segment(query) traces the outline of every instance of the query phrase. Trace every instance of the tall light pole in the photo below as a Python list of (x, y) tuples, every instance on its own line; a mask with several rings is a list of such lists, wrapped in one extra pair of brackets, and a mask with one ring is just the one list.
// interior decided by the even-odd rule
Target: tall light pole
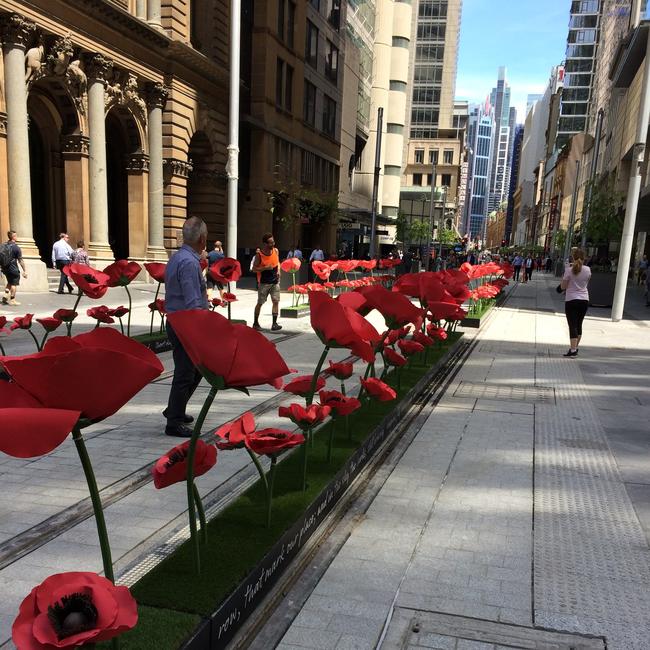
[(241, 0), (231, 0), (230, 11), (230, 86), (229, 109), (229, 143), (227, 147), (228, 157), (226, 168), (227, 178), (227, 197), (228, 203), (226, 237), (226, 251), (228, 256), (237, 260), (237, 235), (239, 156), (239, 114), (240, 92), (240, 60)]
[(604, 111), (601, 107), (598, 112), (597, 123), (595, 133), (594, 148), (594, 152), (591, 163), (589, 182), (587, 188), (587, 195), (585, 201), (585, 205), (581, 221), (581, 247), (584, 251), (586, 247), (586, 240), (587, 234), (586, 230), (589, 218), (591, 200), (593, 189), (593, 184), (596, 176), (599, 153), (602, 128), (604, 115)]
[[(436, 166), (435, 153), (433, 153), (432, 166), (432, 176), (430, 198), (429, 216), (430, 226), (430, 234), (427, 249), (430, 260), (431, 254), (431, 241), (433, 237), (434, 215), (435, 190), (436, 178)], [(429, 260), (427, 260), (427, 270), (429, 267)]]
[(381, 146), (383, 122), (383, 108), (379, 106), (377, 117), (376, 143), (375, 154), (375, 160), (372, 197), (371, 216), (371, 222), (370, 245), (369, 255), (372, 260), (375, 256), (375, 237), (379, 179), (381, 166), (380, 162), (381, 158)]
[(443, 186), (443, 193), (442, 206), (441, 219), (438, 226), (438, 234), (439, 244), (438, 255), (441, 256), (442, 250), (442, 242), (440, 236), (442, 229), (442, 225), (444, 221), (446, 210), (447, 185)]

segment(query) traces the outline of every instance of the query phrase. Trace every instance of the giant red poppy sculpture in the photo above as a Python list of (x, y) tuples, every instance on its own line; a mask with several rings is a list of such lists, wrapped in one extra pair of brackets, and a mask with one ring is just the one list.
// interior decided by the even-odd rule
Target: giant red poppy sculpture
[(114, 585), (110, 580), (95, 573), (87, 572), (71, 572), (51, 575), (31, 591), (21, 604), (12, 628), (12, 639), (18, 650), (52, 650), (56, 648), (88, 648), (99, 642), (117, 638), (126, 631), (134, 628), (138, 621), (137, 604), (127, 587)]
[[(228, 319), (231, 320), (231, 302), (236, 300), (233, 294), (229, 293), (230, 287), (230, 282), (235, 282), (240, 279), (242, 272), (241, 266), (239, 261), (233, 258), (228, 257), (224, 257), (211, 265), (207, 271), (214, 282), (226, 287), (227, 292), (223, 294), (222, 298), (227, 307)], [(225, 300), (226, 296), (232, 296), (234, 300)]]
[[(266, 504), (266, 526), (270, 527), (273, 490), (277, 460), (280, 453), (286, 450), (303, 443), (305, 439), (303, 435), (279, 429), (268, 429), (256, 430), (254, 417), (251, 412), (247, 412), (235, 420), (224, 425), (215, 431), (215, 436), (219, 439), (216, 446), (221, 449), (232, 449), (245, 448), (258, 470), (265, 494)], [(259, 459), (258, 455), (267, 455), (270, 460), (270, 468), (268, 473), (265, 472)]]
[[(110, 285), (110, 276), (87, 265), (77, 263), (73, 263), (63, 267), (63, 272), (74, 282), (78, 289), (76, 300), (71, 312), (75, 312), (83, 295), (95, 300), (103, 297), (107, 291)], [(68, 324), (68, 335), (71, 335), (72, 323), (71, 320)]]
[[(105, 575), (114, 582), (111, 554), (100, 497), (92, 466), (81, 430), (89, 424), (103, 420), (116, 412), (145, 386), (162, 372), (163, 367), (155, 354), (142, 345), (110, 328), (102, 328), (70, 338), (57, 337), (48, 341), (41, 352), (21, 357), (3, 357), (0, 362), (11, 381), (0, 381), (0, 451), (15, 457), (30, 458), (51, 452), (63, 442), (71, 432), (85, 475), (95, 515)], [(87, 368), (101, 368), (101, 372), (88, 373)]]
[(332, 269), (328, 264), (322, 261), (314, 260), (312, 263), (312, 269), (315, 274), (322, 280), (329, 280)]
[[(154, 301), (155, 304), (158, 299), (161, 287), (165, 282), (165, 276), (167, 264), (158, 262), (148, 262), (143, 265), (151, 277), (153, 279), (157, 282), (157, 286)], [(152, 311), (151, 314), (149, 335), (153, 335), (153, 331), (154, 311)]]
[(330, 409), (331, 421), (328, 440), (327, 462), (331, 462), (334, 434), (337, 421), (340, 417), (344, 417), (346, 432), (349, 440), (351, 440), (351, 431), (349, 425), (349, 415), (361, 407), (361, 402), (356, 398), (347, 396), (341, 392), (337, 391), (327, 391), (323, 390), (318, 393), (322, 408), (326, 407)]
[(71, 332), (72, 322), (77, 318), (78, 314), (75, 310), (62, 308), (55, 311), (52, 317), (60, 320), (66, 324), (66, 330), (67, 336), (71, 336)]
[(283, 272), (292, 274), (292, 285), (288, 290), (293, 290), (292, 307), (297, 307), (298, 295), (296, 291), (296, 274), (299, 270), (301, 266), (301, 260), (295, 257), (291, 257), (283, 261), (280, 265), (280, 267)]
[(128, 297), (129, 309), (127, 323), (127, 335), (130, 336), (131, 315), (132, 305), (132, 298), (128, 286), (142, 271), (142, 267), (136, 262), (125, 260), (118, 260), (104, 269), (104, 273), (110, 277), (109, 284), (110, 287), (124, 287)]
[(396, 398), (396, 392), (389, 386), (381, 380), (374, 378), (369, 378), (367, 379), (359, 378), (363, 388), (371, 398), (373, 398), (379, 401), (389, 401)]
[(380, 285), (373, 285), (357, 289), (354, 291), (361, 293), (369, 305), (381, 313), (389, 329), (396, 329), (411, 323), (419, 330), (424, 320), (425, 315), (425, 311), (417, 307), (405, 296), (399, 293), (392, 292)]
[[(7, 320), (6, 316), (0, 316), (0, 335), (7, 335), (11, 333), (11, 330), (6, 328)], [(0, 342), (0, 354), (5, 355), (5, 349)]]
[[(193, 466), (196, 444), (206, 416), (219, 390), (236, 389), (248, 393), (247, 387), (270, 383), (279, 389), (282, 377), (291, 372), (273, 344), (263, 335), (252, 328), (239, 324), (235, 324), (219, 314), (208, 310), (188, 310), (175, 312), (168, 315), (169, 322), (191, 360), (212, 387), (196, 420), (188, 451), (187, 491), (189, 520), (196, 571), (200, 572), (200, 551), (198, 542), (194, 499)], [(215, 340), (219, 341), (219, 345), (214, 345)]]

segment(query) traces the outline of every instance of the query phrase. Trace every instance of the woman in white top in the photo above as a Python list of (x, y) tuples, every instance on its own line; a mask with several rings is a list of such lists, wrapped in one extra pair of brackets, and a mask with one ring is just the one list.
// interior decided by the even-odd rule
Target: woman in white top
[(591, 271), (589, 267), (584, 265), (585, 253), (580, 249), (575, 249), (572, 253), (572, 264), (567, 266), (561, 282), (561, 289), (565, 291), (565, 313), (569, 328), (570, 348), (568, 352), (563, 355), (567, 357), (575, 357), (578, 353), (578, 347), (582, 334), (582, 324), (588, 308), (589, 301), (588, 284), (591, 277)]

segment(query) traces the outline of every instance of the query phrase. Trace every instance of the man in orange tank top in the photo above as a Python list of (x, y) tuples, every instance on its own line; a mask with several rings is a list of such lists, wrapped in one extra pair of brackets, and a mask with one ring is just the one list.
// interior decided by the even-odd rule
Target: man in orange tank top
[(262, 246), (256, 254), (254, 266), (252, 270), (257, 273), (258, 285), (258, 301), (255, 307), (253, 327), (257, 330), (262, 329), (259, 323), (259, 316), (261, 308), (266, 302), (270, 294), (272, 302), (272, 331), (282, 330), (282, 326), (277, 323), (280, 297), (280, 288), (279, 284), (280, 274), (280, 266), (279, 253), (271, 233), (265, 233), (262, 238)]

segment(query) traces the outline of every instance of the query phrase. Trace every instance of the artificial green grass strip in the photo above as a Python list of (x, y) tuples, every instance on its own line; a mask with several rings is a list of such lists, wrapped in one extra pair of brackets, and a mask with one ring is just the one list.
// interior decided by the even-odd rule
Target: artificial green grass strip
[[(288, 528), (295, 523), (361, 443), (419, 380), (429, 367), (434, 364), (462, 334), (454, 333), (449, 338), (446, 346), (429, 350), (428, 368), (422, 365), (424, 355), (414, 358), (415, 364), (402, 370), (401, 387), (397, 399), (390, 402), (372, 402), (349, 417), (353, 440), (349, 442), (345, 433), (343, 418), (337, 421), (331, 464), (326, 462), (327, 442), (330, 423), (326, 424), (315, 433), (313, 446), (309, 446), (308, 486), (305, 492), (300, 491), (302, 473), (301, 450), (286, 457), (278, 466), (274, 493), (272, 523), (268, 530), (265, 526), (265, 500), (262, 486), (259, 480), (208, 524), (208, 545), (202, 545), (202, 573), (195, 576), (190, 543), (186, 542), (177, 551), (147, 574), (133, 587), (132, 593), (141, 604), (199, 614), (205, 616), (211, 613), (250, 572)], [(184, 483), (166, 489), (184, 489)], [(395, 388), (397, 381), (393, 375), (389, 382)], [(220, 454), (237, 452), (220, 451)], [(213, 471), (220, 471), (218, 464)]]
[(495, 301), (491, 300), (476, 310), (473, 309), (468, 312), (468, 318), (472, 318), (479, 319), (489, 311), (494, 306), (494, 302)]
[[(127, 632), (120, 637), (120, 650), (161, 650), (165, 648), (178, 648), (193, 633), (200, 621), (200, 617), (192, 614), (143, 606), (139, 603), (138, 610), (138, 624), (134, 629)], [(100, 643), (96, 646), (98, 650), (110, 650), (112, 646), (110, 641)]]

